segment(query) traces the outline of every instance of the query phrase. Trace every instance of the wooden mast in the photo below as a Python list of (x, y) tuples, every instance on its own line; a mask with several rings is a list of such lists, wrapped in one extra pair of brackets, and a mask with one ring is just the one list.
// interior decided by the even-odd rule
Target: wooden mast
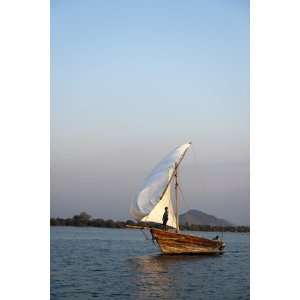
[[(175, 196), (176, 202), (175, 207), (176, 213), (175, 211), (176, 225), (176, 231), (178, 234), (179, 230), (179, 206), (178, 187), (178, 175), (177, 170), (186, 153), (188, 149), (187, 147), (183, 153), (178, 162), (179, 163), (175, 163), (175, 166), (174, 171), (171, 176), (160, 197), (160, 201), (161, 200), (166, 192), (168, 187), (172, 181), (172, 180), (175, 176)], [(188, 144), (192, 144), (190, 141)]]
[[(175, 177), (176, 171), (177, 168), (183, 159), (188, 149), (186, 149), (180, 158), (178, 162), (179, 163), (175, 163), (175, 167), (174, 171), (171, 176), (160, 197), (160, 201), (162, 199), (164, 195), (167, 190), (168, 187), (172, 181), (173, 177)], [(192, 143), (193, 142), (189, 142), (190, 146)]]
[(175, 176), (175, 200), (176, 204), (175, 202), (176, 209), (175, 207), (176, 213), (175, 212), (176, 219), (176, 232), (179, 233), (179, 206), (178, 189), (178, 164), (176, 164), (174, 176)]

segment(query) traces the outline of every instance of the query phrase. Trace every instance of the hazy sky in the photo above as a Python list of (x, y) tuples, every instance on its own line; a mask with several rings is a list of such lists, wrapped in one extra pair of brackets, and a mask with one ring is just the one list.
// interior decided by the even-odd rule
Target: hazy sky
[(89, 0), (81, 1), (51, 0), (51, 211), (51, 216), (68, 217), (85, 210), (94, 217), (121, 219), (129, 219), (129, 204), (143, 184), (144, 179), (158, 161), (176, 146), (189, 141), (194, 143), (182, 165), (180, 177), (184, 198), (181, 207), (182, 211), (193, 208), (224, 218), (237, 224), (249, 224), (249, 5), (248, 1), (216, 0), (198, 1), (105, 1)]

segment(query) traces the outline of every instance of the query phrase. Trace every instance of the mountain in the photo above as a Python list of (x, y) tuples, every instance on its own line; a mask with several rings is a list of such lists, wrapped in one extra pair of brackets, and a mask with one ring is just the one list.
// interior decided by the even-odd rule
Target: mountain
[(207, 214), (201, 211), (195, 210), (194, 209), (188, 211), (184, 213), (179, 216), (179, 223), (181, 224), (185, 224), (186, 222), (191, 225), (191, 224), (200, 225), (221, 226), (232, 226), (233, 224), (224, 219), (220, 219), (212, 215)]

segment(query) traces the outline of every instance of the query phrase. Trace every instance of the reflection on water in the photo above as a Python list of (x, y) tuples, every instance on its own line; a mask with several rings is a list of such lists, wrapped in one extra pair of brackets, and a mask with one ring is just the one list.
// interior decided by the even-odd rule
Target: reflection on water
[(160, 255), (159, 251), (151, 241), (145, 241), (142, 235), (138, 232), (131, 230), (79, 228), (51, 228), (51, 299), (57, 300), (64, 299), (118, 299), (122, 300), (131, 299), (145, 300), (150, 299), (173, 299), (221, 300), (249, 299), (249, 235), (241, 234), (228, 234), (224, 236), (227, 246), (225, 254), (214, 256), (202, 256)]
[(131, 259), (132, 272), (135, 283), (136, 290), (133, 292), (137, 299), (143, 299), (153, 297), (168, 299), (175, 299), (174, 290), (172, 287), (174, 284), (174, 278), (168, 274), (169, 272), (169, 262), (162, 256), (144, 256)]
[(152, 256), (141, 256), (129, 259), (132, 269), (133, 279), (136, 284), (134, 293), (137, 299), (148, 299), (156, 297), (159, 299), (176, 299), (176, 290), (184, 288), (182, 286), (183, 281), (179, 280), (178, 279), (188, 264), (192, 264), (204, 260), (210, 259), (210, 256), (200, 256), (190, 255), (192, 256), (184, 255), (154, 255)]

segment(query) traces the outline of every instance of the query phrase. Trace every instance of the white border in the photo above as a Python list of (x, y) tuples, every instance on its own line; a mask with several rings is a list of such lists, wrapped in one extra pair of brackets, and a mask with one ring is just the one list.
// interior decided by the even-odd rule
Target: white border
[(299, 129), (299, 62), (300, 49), (299, 44), (299, 1), (267, 1), (257, 0), (251, 2), (251, 215), (251, 299), (299, 299), (299, 271), (299, 225), (299, 158), (300, 154)]
[[(1, 187), (0, 191), (1, 215), (0, 219), (1, 237), (0, 257), (1, 286), (0, 295), (1, 299), (49, 299), (49, 126), (49, 2), (40, 0), (28, 1), (6, 1), (0, 5), (0, 26), (1, 48), (0, 62), (1, 102), (0, 116), (1, 156)], [(257, 0), (251, 2), (251, 299), (298, 299), (299, 260), (298, 256), (299, 244), (299, 162), (300, 151), (299, 140), (299, 52), (299, 1), (269, 1)]]
[(27, 1), (3, 1), (0, 5), (0, 37), (1, 41), (0, 60), (0, 97), (1, 101), (0, 118), (1, 155), (0, 168), (1, 183), (0, 194), (1, 211), (0, 224), (1, 231), (0, 262), (1, 282), (0, 299), (48, 299), (50, 295), (50, 268), (49, 207), (50, 201), (49, 178), (50, 154), (49, 127), (50, 71), (50, 34), (49, 1)]

